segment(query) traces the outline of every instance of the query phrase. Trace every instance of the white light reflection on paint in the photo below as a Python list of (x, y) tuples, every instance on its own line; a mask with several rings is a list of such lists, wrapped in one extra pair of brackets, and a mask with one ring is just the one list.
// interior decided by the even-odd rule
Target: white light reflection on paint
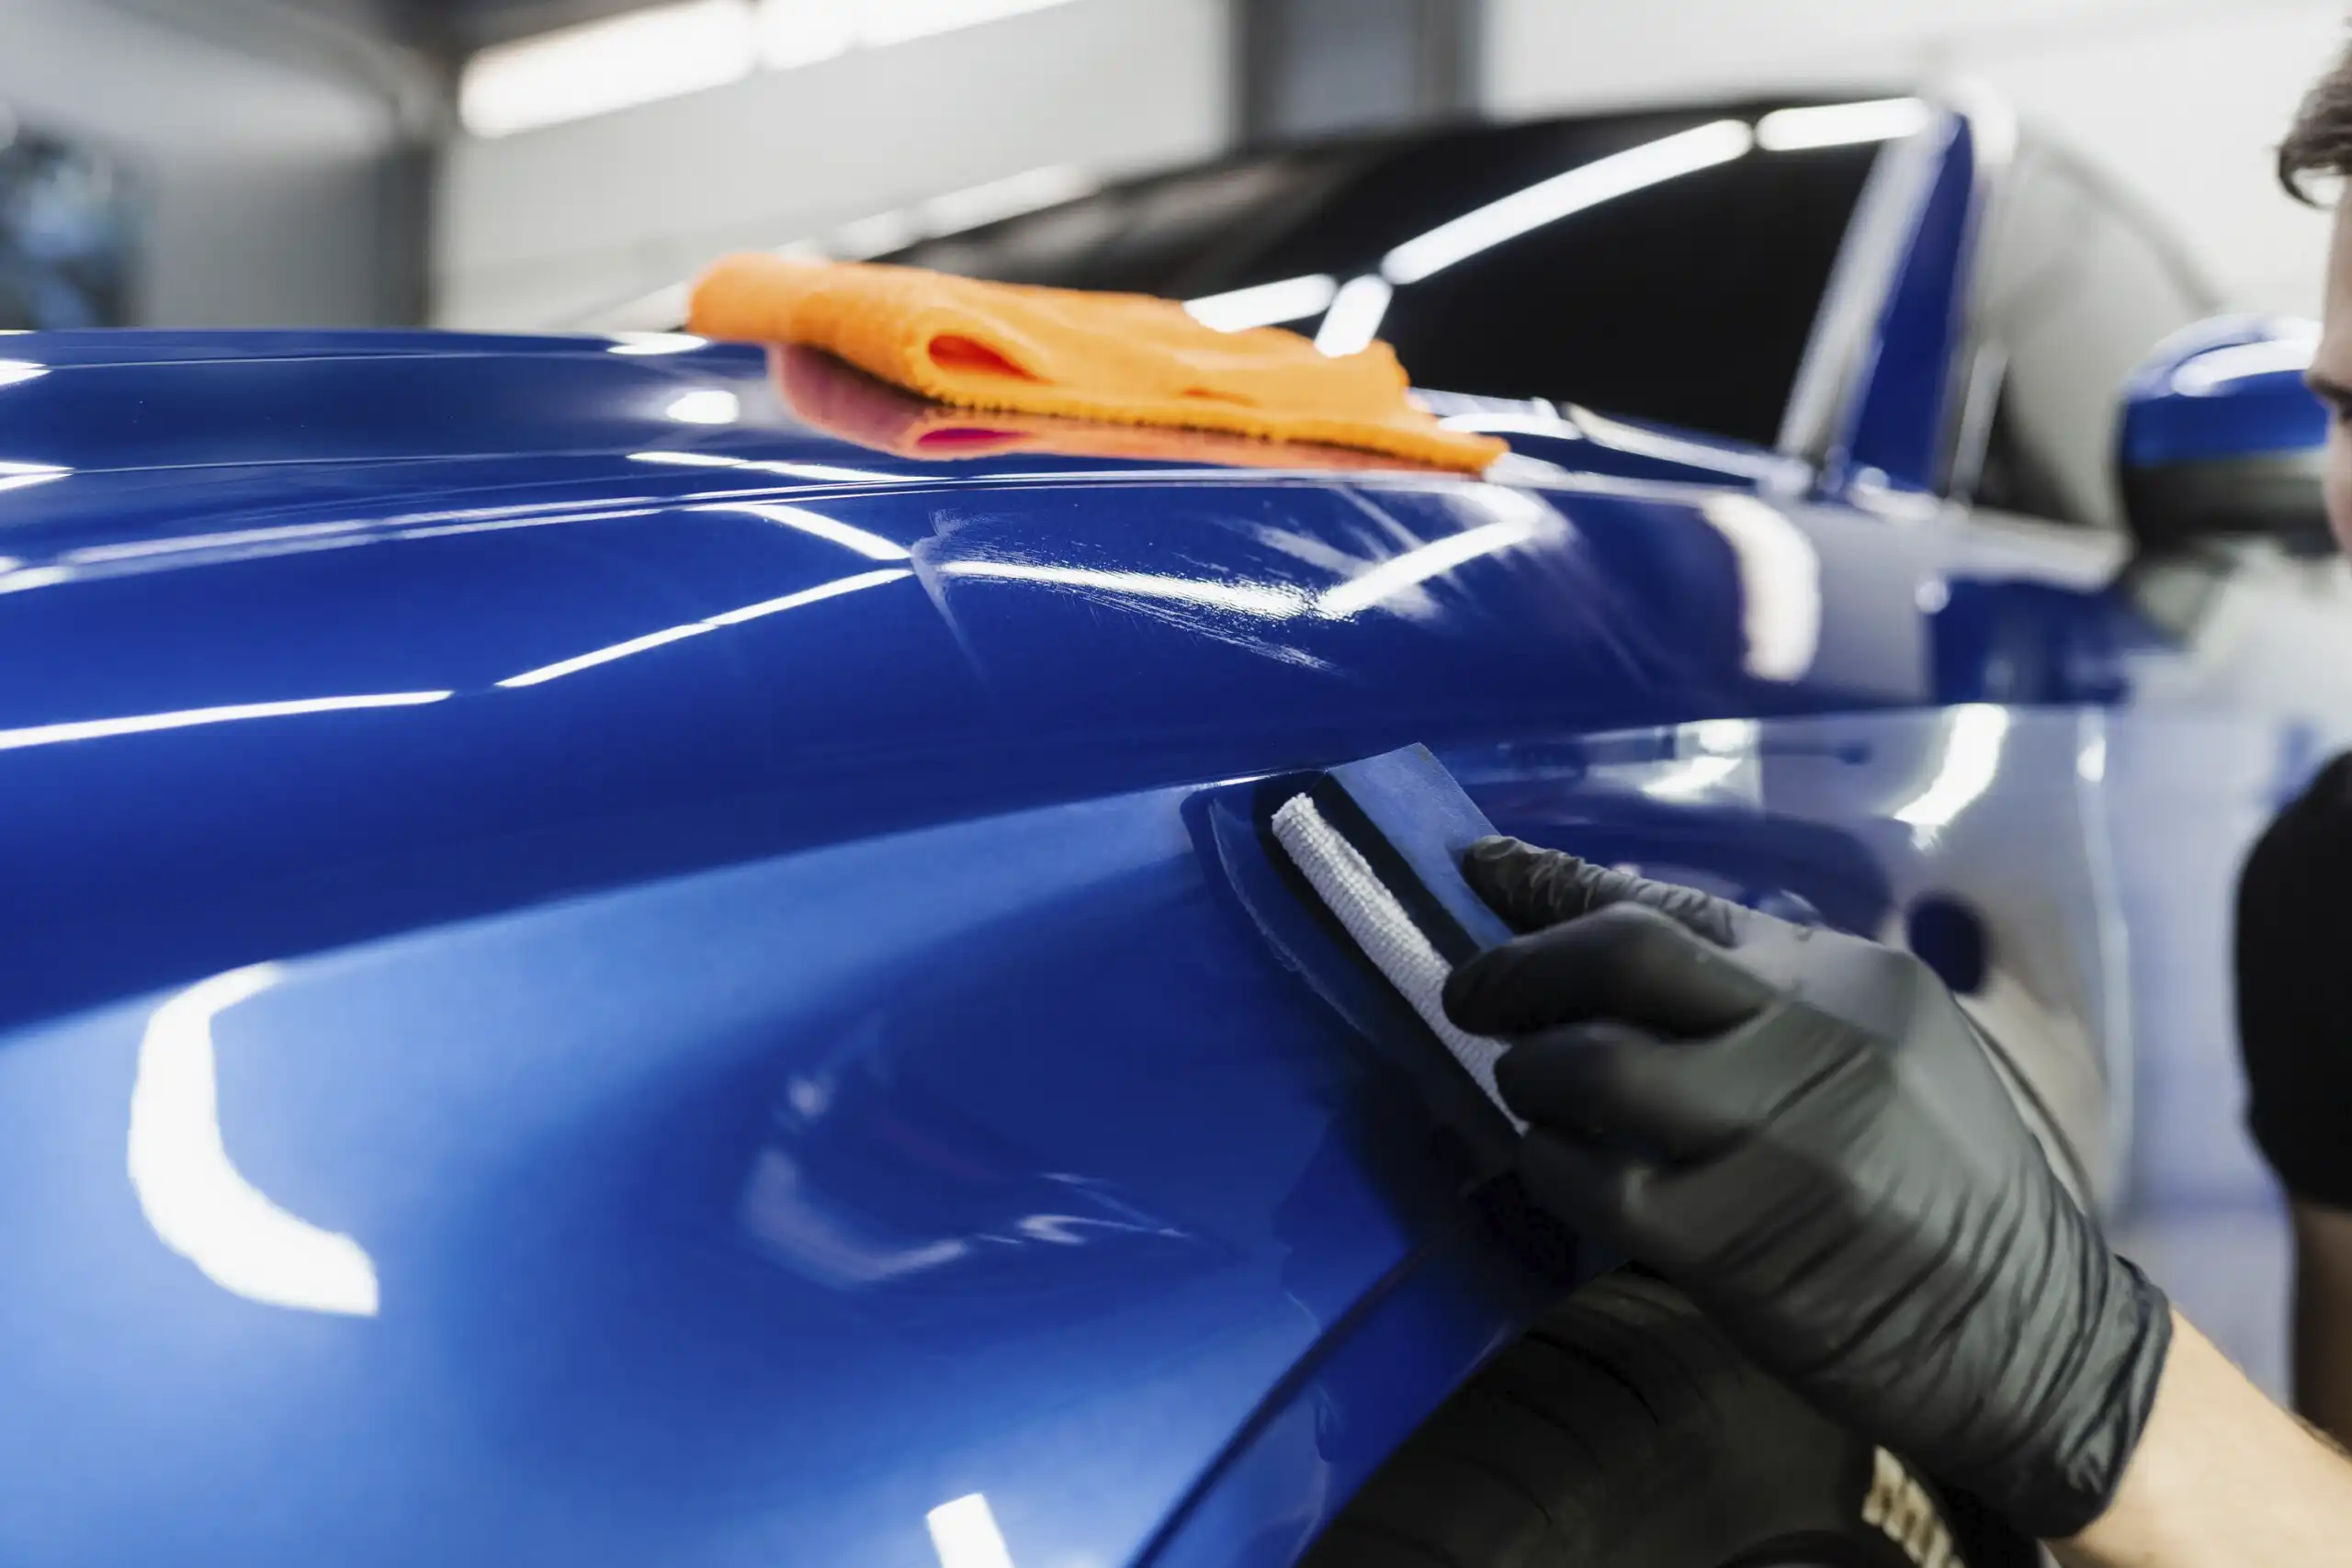
[(940, 563), (934, 570), (942, 576), (1048, 583), (1145, 598), (1177, 601), (1275, 620), (1307, 615), (1332, 620), (1347, 619), (1472, 560), (1519, 546), (1536, 536), (1547, 511), (1540, 503), (1513, 491), (1490, 490), (1476, 498), (1483, 510), (1507, 514), (1497, 521), (1409, 549), (1316, 594), (1285, 584), (1215, 581), (1153, 573), (1011, 561), (957, 560)]
[(60, 558), (72, 564), (85, 565), (164, 555), (227, 548), (258, 543), (276, 543), (356, 534), (366, 530), (370, 525), (358, 521), (335, 522), (241, 530), (81, 547), (67, 552)]
[(936, 569), (940, 575), (1046, 583), (1099, 590), (1118, 594), (1187, 602), (1270, 618), (1284, 618), (1303, 614), (1311, 607), (1311, 600), (1301, 591), (1278, 585), (1220, 583), (1157, 574), (1003, 561), (958, 560), (941, 563)]
[(66, 466), (17, 461), (0, 461), (0, 491), (17, 490), (55, 481), (70, 476), (74, 470)]
[(925, 1518), (942, 1568), (1015, 1568), (1011, 1554), (984, 1494), (973, 1493), (931, 1509)]
[(1734, 777), (1744, 759), (1731, 756), (1703, 756), (1681, 760), (1638, 786), (1641, 794), (1655, 800), (1687, 801), (1702, 797)]
[(1756, 144), (1766, 151), (1782, 152), (1892, 140), (1924, 130), (1932, 115), (1928, 105), (1917, 98), (1906, 97), (1854, 103), (1782, 109), (1767, 114), (1756, 123)]
[(1394, 293), (1390, 282), (1375, 276), (1354, 277), (1340, 288), (1314, 341), (1317, 350), (1328, 356), (1341, 356), (1363, 351), (1375, 339)]
[(875, 570), (821, 584), (816, 587), (747, 605), (709, 617), (707, 625), (717, 626), (736, 625), (832, 598), (910, 578), (913, 573), (904, 569)]
[(0, 594), (50, 586), (72, 581), (78, 575), (74, 568), (62, 566), (34, 567), (0, 573)]
[(683, 393), (663, 409), (664, 416), (676, 422), (698, 424), (719, 425), (735, 423), (741, 417), (741, 402), (736, 393), (725, 390), (706, 389)]
[(126, 1169), (142, 1213), (158, 1238), (221, 1288), (262, 1303), (334, 1314), (373, 1317), (379, 1312), (379, 1288), (372, 1259), (352, 1236), (322, 1229), (287, 1212), (249, 1183), (229, 1159), (220, 1126), (212, 1021), (219, 1013), (277, 983), (280, 967), (266, 964), (218, 975), (177, 994), (155, 1009), (143, 1033), (130, 1107)]
[(643, 508), (523, 515), (481, 522), (440, 524), (430, 526), (404, 528), (389, 536), (398, 539), (410, 540), (464, 536), (487, 532), (504, 531), (582, 523), (604, 522), (655, 515), (662, 509), (650, 507)]
[(1951, 708), (1945, 717), (1943, 750), (1937, 773), (1923, 792), (1890, 815), (1928, 835), (1950, 824), (1966, 808), (1984, 795), (1995, 780), (2010, 719), (2007, 710), (1994, 705), (1965, 705)]
[(450, 690), (367, 694), (228, 705), (135, 716), (56, 723), (0, 731), (0, 750), (236, 721), (342, 711), (412, 706), (439, 702), (455, 694)]
[(1393, 249), (1382, 259), (1381, 273), (1390, 283), (1412, 284), (1512, 238), (1620, 196), (1740, 157), (1750, 150), (1755, 137), (1746, 122), (1724, 118), (1578, 166), (1466, 213)]
[(1781, 682), (1797, 682), (1809, 671), (1818, 650), (1822, 618), (1821, 570), (1818, 554), (1810, 538), (1783, 513), (1749, 494), (1728, 493), (1711, 496), (1702, 503), (1702, 513), (1732, 547), (1741, 588), (1746, 671), (1758, 678)]
[(2304, 372), (2312, 366), (2318, 344), (2315, 326), (2309, 334), (2220, 348), (2194, 356), (2172, 374), (2171, 389), (2183, 396), (2209, 397), (2243, 380), (2267, 375)]
[(1535, 520), (1514, 518), (1489, 524), (1406, 551), (1318, 595), (1315, 606), (1318, 615), (1332, 619), (1345, 618), (1468, 561), (1526, 543), (1537, 533)]
[(823, 516), (800, 506), (766, 502), (700, 504), (690, 509), (697, 512), (741, 513), (775, 523), (842, 547), (874, 560), (903, 560), (910, 558), (910, 551), (880, 535)]
[(49, 367), (34, 362), (13, 359), (0, 359), (0, 388), (17, 385), (44, 377), (49, 373)]
[(1338, 281), (1329, 275), (1317, 274), (1274, 281), (1185, 301), (1184, 309), (1202, 323), (1220, 332), (1237, 332), (1318, 315), (1330, 306), (1338, 291)]
[(656, 356), (689, 352), (707, 346), (708, 340), (694, 334), (664, 332), (623, 332), (610, 334), (616, 340), (605, 351), (614, 355), (632, 356)]
[(897, 475), (811, 463), (749, 459), (724, 455), (695, 452), (645, 451), (627, 455), (631, 461), (669, 466), (710, 468), (763, 472), (788, 478), (842, 482), (920, 483), (920, 476)]
[(708, 632), (913, 576), (910, 570), (896, 569), (867, 572), (725, 612), (694, 622), (664, 628), (509, 677), (495, 682), (501, 689), (526, 688)]
[(1772, 453), (1752, 452), (1674, 436), (1666, 433), (1604, 417), (1578, 405), (1568, 405), (1578, 429), (1589, 439), (1622, 451), (1724, 472), (1741, 474), (1767, 481), (1790, 481), (1801, 475), (1809, 479), (1811, 471), (1804, 463)]
[(1680, 728), (1678, 733), (1678, 750), (1695, 750), (1697, 754), (1683, 756), (1637, 785), (1639, 792), (1650, 798), (1669, 801), (1699, 800), (1729, 782), (1757, 754), (1761, 727), (1750, 719), (1702, 720)]
[(698, 621), (658, 630), (497, 681), (500, 688), (526, 688), (670, 644), (715, 629), (707, 622)]

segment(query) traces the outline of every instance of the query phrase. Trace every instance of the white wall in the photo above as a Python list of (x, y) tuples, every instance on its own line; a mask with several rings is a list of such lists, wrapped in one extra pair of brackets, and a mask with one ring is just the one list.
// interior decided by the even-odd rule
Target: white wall
[(397, 237), (384, 232), (383, 159), (394, 137), (391, 111), (380, 97), (334, 78), (252, 57), (92, 0), (0, 0), (0, 96), (26, 123), (77, 136), (111, 151), (130, 168), (146, 197), (148, 216), (138, 293), (141, 319), (168, 325), (338, 324), (378, 321), (387, 309), (387, 256)]
[(1497, 113), (1515, 116), (1699, 94), (1913, 83), (1947, 75), (1984, 81), (2015, 104), (2024, 120), (2092, 157), (2170, 219), (2233, 300), (2248, 308), (2316, 313), (2326, 220), (2289, 201), (2271, 182), (2271, 152), (2305, 86), (2330, 63), (2346, 39), (2344, 0), (1488, 0), (1488, 104)]
[(769, 72), (705, 93), (496, 140), (460, 139), (447, 150), (435, 229), (435, 319), (448, 325), (555, 325), (686, 276), (728, 249), (775, 245), (918, 200), (1047, 166), (1074, 164), (1104, 175), (1207, 155), (1224, 144), (1228, 124), (1228, 17), (1224, 0), (1080, 0), (1062, 6), (784, 72)]

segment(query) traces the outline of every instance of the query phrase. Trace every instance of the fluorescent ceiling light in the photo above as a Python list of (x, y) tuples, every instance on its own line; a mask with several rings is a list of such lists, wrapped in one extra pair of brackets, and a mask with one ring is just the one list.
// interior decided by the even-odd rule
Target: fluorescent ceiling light
[(1394, 294), (1390, 284), (1377, 276), (1363, 276), (1351, 279), (1340, 288), (1315, 339), (1315, 347), (1326, 355), (1338, 356), (1356, 353), (1367, 347), (1375, 338)]
[(1279, 280), (1185, 301), (1185, 310), (1203, 323), (1221, 332), (1234, 332), (1304, 319), (1320, 314), (1330, 306), (1339, 289), (1335, 277), (1319, 274)]
[(1777, 110), (1758, 120), (1755, 132), (1756, 145), (1767, 151), (1779, 152), (1890, 140), (1917, 133), (1927, 126), (1932, 114), (1928, 105), (1919, 99), (1907, 97), (1847, 104)]
[(770, 68), (786, 69), (815, 63), (844, 53), (856, 43), (859, 6), (853, 0), (761, 0), (757, 27), (761, 59)]
[(1584, 164), (1466, 213), (1393, 249), (1383, 260), (1380, 272), (1390, 283), (1412, 284), (1506, 241), (1610, 199), (1743, 156), (1754, 143), (1754, 134), (1744, 121), (1727, 119), (1715, 121)]
[(987, 22), (1058, 4), (1064, 0), (761, 0), (758, 28), (761, 58), (771, 68), (789, 68), (816, 63), (859, 47), (887, 46)]
[(813, 64), (860, 47), (885, 46), (1061, 4), (1065, 0), (676, 0), (671, 3), (483, 49), (467, 62), (460, 73), (458, 102), (461, 122), (473, 135), (495, 138), (721, 85), (747, 75), (758, 65), (785, 69)]
[(753, 17), (747, 0), (684, 0), (484, 49), (468, 61), (460, 75), (459, 113), (467, 130), (481, 137), (503, 136), (720, 85), (749, 74), (754, 62)]
[(1066, 0), (838, 0), (843, 6), (859, 12), (858, 42), (869, 46), (885, 46), (1048, 7)]

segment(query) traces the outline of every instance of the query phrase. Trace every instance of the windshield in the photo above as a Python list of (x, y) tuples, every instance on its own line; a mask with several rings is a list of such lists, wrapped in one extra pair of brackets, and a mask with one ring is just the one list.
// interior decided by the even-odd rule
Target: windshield
[(1799, 147), (1806, 136), (1758, 138), (1751, 128), (1776, 105), (1457, 130), (1258, 154), (1122, 185), (1065, 205), (912, 246), (885, 258), (971, 276), (1182, 298), (1215, 325), (1288, 324), (1340, 353), (1378, 335), (1392, 343), (1419, 387), (1561, 400), (1766, 445), (1772, 444), (1846, 224), (1890, 121), (1865, 139)]

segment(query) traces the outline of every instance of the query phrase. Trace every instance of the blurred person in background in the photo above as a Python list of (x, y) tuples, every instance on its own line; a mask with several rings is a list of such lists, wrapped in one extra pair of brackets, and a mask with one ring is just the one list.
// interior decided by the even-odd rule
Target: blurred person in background
[[(2294, 1342), (2295, 1399), (2300, 1412), (2341, 1442), (2352, 1442), (2352, 762), (2348, 754), (2335, 758), (2267, 829), (2250, 857), (2240, 882), (2235, 958), (2240, 1035), (2249, 1082), (2250, 1130), (2289, 1193), (2296, 1255)], [(2307, 378), (2330, 412), (2324, 496), (2337, 542), (2352, 549), (2352, 230), (2339, 197), (2327, 268), (2324, 334)], [(2309, 95), (2279, 153), (2279, 177), (2298, 200), (2315, 201), (2309, 181), (2352, 175), (2352, 57), (2346, 57)]]

